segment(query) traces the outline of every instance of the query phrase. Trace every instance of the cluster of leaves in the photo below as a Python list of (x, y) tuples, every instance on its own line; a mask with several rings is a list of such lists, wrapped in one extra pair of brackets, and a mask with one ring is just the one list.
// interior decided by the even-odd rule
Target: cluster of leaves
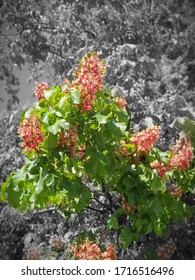
[[(79, 212), (92, 205), (93, 201), (98, 201), (101, 207), (100, 211), (108, 215), (108, 227), (119, 232), (121, 244), (128, 246), (135, 240), (139, 238), (140, 233), (149, 233), (154, 231), (159, 235), (165, 230), (170, 221), (180, 219), (191, 213), (193, 209), (187, 206), (179, 197), (172, 195), (167, 186), (168, 181), (172, 183), (177, 183), (184, 193), (193, 191), (194, 179), (193, 163), (188, 163), (190, 168), (173, 168), (163, 176), (158, 175), (158, 171), (151, 167), (151, 163), (156, 160), (166, 163), (173, 154), (173, 151), (163, 152), (151, 145), (157, 140), (159, 128), (155, 127), (134, 135), (130, 128), (130, 115), (124, 107), (125, 101), (112, 95), (109, 88), (100, 86), (93, 93), (93, 101), (90, 105), (90, 109), (85, 107), (85, 90), (88, 89), (90, 79), (86, 80), (94, 70), (94, 64), (84, 70), (81, 63), (75, 72), (82, 77), (82, 87), (76, 83), (77, 78), (71, 82), (66, 79), (64, 84), (51, 86), (48, 90), (44, 90), (39, 101), (33, 104), (32, 108), (24, 112), (20, 128), (20, 135), (24, 142), (26, 161), (22, 168), (10, 174), (1, 188), (1, 199), (9, 201), (12, 206), (25, 212), (30, 209), (46, 207), (51, 204), (60, 209), (63, 213), (68, 215), (72, 213)], [(93, 53), (84, 56), (81, 61), (97, 62), (97, 54)], [(25, 125), (33, 120), (31, 130), (25, 129)], [(114, 197), (118, 197), (118, 202), (114, 203)], [(127, 209), (126, 204), (134, 206)], [(103, 64), (99, 62), (100, 70)], [(121, 195), (123, 199), (122, 204), (120, 199)], [(143, 149), (146, 144), (145, 152)]]

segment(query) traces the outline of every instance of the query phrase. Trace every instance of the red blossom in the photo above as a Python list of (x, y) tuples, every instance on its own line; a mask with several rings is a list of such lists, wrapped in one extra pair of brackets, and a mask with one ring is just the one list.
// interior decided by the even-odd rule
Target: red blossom
[(58, 141), (58, 145), (59, 147), (63, 147), (66, 146), (70, 151), (72, 157), (75, 157), (76, 155), (76, 141), (77, 137), (76, 126), (73, 126), (72, 129), (66, 131), (62, 130), (59, 135)]
[(116, 97), (116, 101), (118, 102), (121, 107), (121, 108), (125, 108), (127, 104), (127, 103), (125, 99), (121, 97)]
[(190, 167), (190, 163), (194, 157), (192, 144), (191, 144), (189, 136), (183, 133), (181, 133), (180, 137), (177, 141), (175, 145), (171, 147), (171, 149), (173, 152), (173, 154), (171, 158), (170, 159), (170, 166), (178, 168), (180, 170), (182, 170)]
[(72, 246), (72, 250), (74, 255), (77, 259), (84, 260), (101, 260), (102, 258), (102, 254), (100, 248), (93, 242), (87, 239), (86, 240), (83, 244), (77, 245)]
[(44, 137), (41, 131), (41, 126), (39, 120), (40, 119), (36, 116), (32, 116), (29, 118), (24, 118), (24, 119), (18, 130), (18, 131), (23, 142), (22, 146), (28, 151), (34, 149), (38, 150), (40, 147), (40, 143), (43, 141)]
[(145, 153), (149, 152), (153, 146), (154, 143), (158, 140), (160, 133), (160, 127), (158, 126), (152, 125), (152, 126), (142, 131), (137, 133), (131, 138), (131, 142), (137, 146), (137, 150), (140, 152)]
[(182, 188), (177, 185), (179, 184), (172, 184), (169, 186), (167, 186), (167, 190), (169, 191), (171, 195), (178, 197), (180, 197), (181, 198), (183, 194)]
[(120, 152), (122, 156), (126, 156), (126, 155), (128, 151), (127, 146), (125, 146), (126, 142), (123, 140), (121, 140), (120, 143), (121, 147), (120, 148)]
[(44, 90), (49, 90), (49, 87), (47, 83), (43, 82), (36, 82), (36, 85), (34, 93), (37, 95), (38, 99), (39, 100), (45, 97), (44, 94)]
[(117, 260), (116, 251), (114, 244), (113, 245), (112, 243), (108, 245), (105, 252), (102, 253), (102, 259), (105, 260)]
[(190, 167), (190, 163), (194, 157), (192, 144), (191, 144), (189, 136), (185, 134), (181, 133), (180, 137), (177, 141), (176, 144), (171, 147), (172, 152), (173, 152), (168, 161), (166, 162), (159, 161), (155, 161), (150, 164), (152, 168), (156, 169), (160, 177), (164, 177), (166, 174), (166, 172), (171, 170), (174, 168), (178, 168), (176, 169), (182, 170)]
[(93, 242), (88, 239), (86, 239), (83, 243), (78, 245), (76, 244), (72, 246), (72, 250), (73, 254), (76, 258), (76, 259), (83, 260), (116, 260), (117, 258), (115, 250), (115, 246), (112, 243), (108, 245), (105, 251), (106, 252), (102, 252), (100, 248), (97, 244)]
[(86, 145), (84, 144), (83, 144), (79, 146), (79, 150), (78, 153), (80, 158), (82, 158), (85, 154)]
[(169, 162), (164, 162), (156, 160), (154, 162), (150, 163), (150, 165), (152, 168), (157, 170), (158, 176), (162, 177), (162, 178), (167, 174), (165, 173), (171, 170), (171, 166), (170, 166)]
[(103, 85), (103, 76), (106, 69), (106, 65), (104, 62), (100, 61), (99, 57), (97, 53), (92, 53), (91, 55), (87, 54), (81, 59), (80, 64), (79, 64), (77, 69), (73, 74), (73, 75), (76, 79), (74, 80), (72, 84), (77, 87), (78, 87), (81, 93), (82, 106), (85, 111), (90, 111), (91, 109), (94, 105), (93, 101), (94, 101), (96, 91), (102, 89)]

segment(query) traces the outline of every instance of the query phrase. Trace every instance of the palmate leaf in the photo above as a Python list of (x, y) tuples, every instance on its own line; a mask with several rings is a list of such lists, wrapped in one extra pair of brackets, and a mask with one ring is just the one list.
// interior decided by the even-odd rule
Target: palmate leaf
[(60, 120), (57, 120), (53, 125), (49, 126), (48, 127), (48, 131), (55, 135), (59, 132), (61, 131), (61, 124)]
[(6, 200), (7, 198), (6, 192), (8, 187), (9, 187), (10, 183), (13, 187), (13, 183), (12, 174), (14, 173), (10, 173), (10, 174), (7, 178), (5, 182), (1, 185), (0, 194), (0, 200)]
[(20, 208), (21, 196), (23, 192), (23, 188), (24, 182), (25, 181), (15, 182), (13, 178), (13, 173), (11, 173), (8, 177), (5, 183), (3, 183), (1, 187), (0, 200), (6, 200), (15, 208)]
[(55, 178), (54, 174), (48, 174), (44, 177), (43, 181), (46, 185), (48, 187), (52, 186), (55, 180)]
[(80, 104), (81, 102), (80, 95), (80, 91), (76, 88), (71, 88), (71, 95), (70, 96), (73, 102), (73, 104)]
[(12, 177), (14, 181), (15, 184), (21, 181), (23, 181), (27, 178), (26, 177), (25, 167), (26, 169), (25, 165), (20, 169), (18, 169), (18, 170), (14, 172)]
[(97, 113), (95, 116), (95, 117), (97, 120), (99, 124), (105, 124), (107, 121), (107, 116), (104, 115), (100, 113)]
[(119, 229), (119, 225), (118, 220), (116, 216), (112, 215), (108, 220), (107, 223), (109, 229), (119, 230), (117, 229)]
[(62, 128), (66, 130), (68, 130), (70, 128), (70, 124), (64, 119), (58, 119), (53, 125), (49, 126), (48, 127), (49, 132), (50, 132), (55, 135), (60, 132)]
[(67, 204), (72, 210), (77, 212), (80, 211), (86, 207), (91, 201), (92, 195), (90, 191), (86, 186), (82, 184), (82, 182), (72, 180), (68, 178), (63, 178), (62, 182), (62, 186), (66, 197), (66, 202)]
[(127, 227), (123, 227), (121, 230), (120, 237), (119, 235), (121, 242), (122, 240), (122, 244), (126, 247), (130, 246), (132, 242), (137, 240), (138, 238), (138, 234), (131, 229), (130, 227), (126, 226)]
[(157, 197), (152, 201), (151, 206), (151, 208), (156, 215), (160, 218), (164, 215), (164, 210), (158, 198)]
[(55, 102), (57, 99), (58, 94), (62, 91), (61, 90), (60, 86), (56, 85), (58, 86), (51, 86), (53, 87), (49, 90), (44, 90), (44, 95), (46, 100), (50, 101), (51, 103), (55, 103)]
[(124, 134), (125, 131), (127, 127), (126, 123), (118, 123), (113, 121), (109, 121), (107, 124), (107, 126), (111, 134), (114, 139), (121, 139), (121, 138)]

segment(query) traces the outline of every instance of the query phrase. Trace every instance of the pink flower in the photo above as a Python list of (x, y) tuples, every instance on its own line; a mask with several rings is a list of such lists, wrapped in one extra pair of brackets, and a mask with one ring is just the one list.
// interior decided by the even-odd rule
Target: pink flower
[(151, 163), (150, 164), (150, 165), (152, 168), (157, 170), (158, 176), (162, 177), (162, 178), (167, 174), (165, 173), (171, 170), (171, 166), (170, 166), (169, 162), (166, 162), (158, 161), (157, 160)]
[(153, 146), (154, 143), (158, 140), (160, 133), (160, 127), (158, 126), (152, 125), (152, 126), (142, 131), (137, 133), (131, 138), (131, 142), (137, 146), (137, 150), (140, 152), (145, 153), (149, 152)]
[(185, 134), (181, 133), (179, 140), (177, 140), (176, 144), (171, 147), (171, 149), (173, 153), (170, 157), (168, 161), (168, 162), (157, 161), (157, 160), (151, 163), (150, 166), (155, 169), (157, 170), (158, 174), (160, 177), (164, 177), (166, 174), (166, 172), (172, 170), (173, 168), (177, 168), (178, 170), (182, 170), (190, 167), (190, 163), (194, 157), (192, 144), (191, 144), (189, 136)]
[(127, 103), (125, 99), (121, 97), (116, 97), (116, 101), (118, 102), (121, 107), (121, 108), (125, 108), (127, 104)]
[(100, 260), (102, 259), (101, 252), (100, 248), (93, 242), (88, 239), (86, 239), (86, 241), (81, 244), (77, 245), (77, 244), (72, 246), (72, 250), (75, 257), (80, 260)]
[(91, 109), (94, 105), (93, 101), (94, 101), (96, 91), (102, 89), (103, 85), (103, 76), (106, 69), (106, 64), (100, 60), (97, 53), (93, 53), (89, 54), (86, 54), (81, 60), (76, 71), (72, 74), (76, 79), (74, 80), (72, 84), (77, 87), (80, 91), (81, 92), (82, 106), (85, 111), (90, 111)]
[(114, 244), (113, 245), (112, 243), (108, 245), (105, 252), (102, 253), (102, 259), (107, 260), (117, 260), (116, 252)]
[(171, 158), (170, 159), (170, 166), (178, 168), (180, 170), (182, 170), (190, 167), (190, 163), (194, 157), (192, 144), (191, 144), (189, 136), (181, 132), (179, 140), (178, 139), (175, 145), (171, 147), (171, 149), (173, 152), (173, 154)]
[(72, 246), (72, 250), (73, 254), (77, 259), (82, 260), (116, 260), (117, 258), (114, 245), (112, 243), (108, 245), (105, 252), (102, 252), (98, 245), (88, 239), (86, 239), (83, 243), (78, 245), (76, 244)]
[(41, 131), (41, 126), (39, 122), (39, 118), (36, 116), (32, 116), (29, 118), (24, 118), (24, 119), (18, 130), (18, 131), (23, 142), (22, 146), (28, 151), (34, 149), (38, 150), (40, 148), (39, 144), (43, 141), (44, 137)]
[(49, 90), (49, 87), (47, 83), (43, 82), (39, 83), (40, 82), (36, 82), (36, 85), (34, 93), (37, 95), (38, 99), (39, 100), (45, 97), (43, 91), (45, 90)]
[(85, 154), (86, 145), (85, 144), (81, 144), (83, 145), (79, 146), (79, 150), (78, 153), (80, 158), (82, 158)]
[(62, 130), (59, 135), (58, 141), (58, 145), (59, 147), (63, 147), (66, 146), (70, 151), (71, 156), (74, 157), (76, 156), (76, 141), (77, 137), (76, 126), (73, 126), (72, 129), (66, 131)]

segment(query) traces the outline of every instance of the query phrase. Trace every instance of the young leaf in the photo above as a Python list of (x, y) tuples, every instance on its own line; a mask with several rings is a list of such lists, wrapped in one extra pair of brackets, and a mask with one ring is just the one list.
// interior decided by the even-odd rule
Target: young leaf
[(80, 91), (78, 89), (74, 88), (72, 88), (71, 91), (71, 95), (70, 95), (72, 100), (74, 104), (80, 104), (81, 100), (80, 99)]

